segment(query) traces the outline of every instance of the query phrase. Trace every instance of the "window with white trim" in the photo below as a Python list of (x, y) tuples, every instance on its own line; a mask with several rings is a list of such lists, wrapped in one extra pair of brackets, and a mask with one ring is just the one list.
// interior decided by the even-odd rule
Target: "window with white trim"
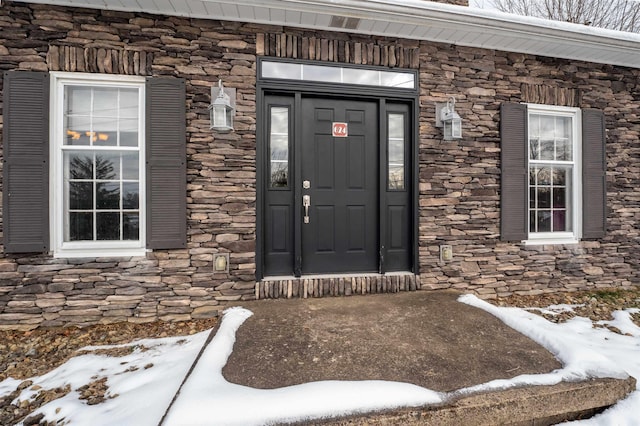
[(51, 188), (53, 212), (52, 221), (54, 252), (57, 256), (139, 255), (144, 253), (144, 119), (145, 79), (138, 77), (112, 76), (71, 73), (52, 73), (51, 109), (52, 113), (51, 128), (52, 171)]
[(528, 199), (528, 228), (529, 232), (528, 243), (551, 243), (574, 242), (580, 238), (581, 186), (581, 160), (580, 110), (575, 108), (534, 105), (528, 105)]

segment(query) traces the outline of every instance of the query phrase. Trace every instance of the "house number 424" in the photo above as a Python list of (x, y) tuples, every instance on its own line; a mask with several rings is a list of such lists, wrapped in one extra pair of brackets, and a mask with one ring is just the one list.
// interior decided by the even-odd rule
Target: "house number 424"
[(347, 123), (339, 122), (333, 122), (332, 127), (332, 136), (335, 137), (347, 137), (348, 135), (348, 125)]

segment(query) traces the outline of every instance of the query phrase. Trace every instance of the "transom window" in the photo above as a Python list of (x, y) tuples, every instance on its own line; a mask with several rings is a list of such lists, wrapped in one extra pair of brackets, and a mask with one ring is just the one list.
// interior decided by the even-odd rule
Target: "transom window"
[(416, 89), (416, 78), (414, 72), (392, 71), (368, 69), (300, 63), (293, 63), (277, 61), (261, 61), (261, 78), (284, 79), (330, 83), (362, 85), (406, 89)]
[(529, 175), (529, 239), (578, 239), (577, 234), (579, 217), (576, 213), (579, 209), (579, 183), (578, 174), (580, 166), (579, 161), (578, 126), (579, 110), (572, 108), (548, 107), (537, 105), (528, 105)]
[(111, 78), (93, 75), (69, 76), (57, 77), (53, 103), (56, 111), (53, 127), (56, 179), (59, 184), (54, 187), (56, 210), (56, 246), (59, 252), (92, 249), (142, 248), (142, 213), (143, 164), (141, 160), (143, 144), (143, 114), (144, 82), (136, 78)]

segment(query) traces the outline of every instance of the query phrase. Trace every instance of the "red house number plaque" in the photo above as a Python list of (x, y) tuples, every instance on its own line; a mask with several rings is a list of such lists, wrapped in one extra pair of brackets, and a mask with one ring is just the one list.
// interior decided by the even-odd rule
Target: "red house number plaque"
[(332, 127), (332, 136), (335, 137), (348, 137), (348, 123), (338, 122), (333, 122)]

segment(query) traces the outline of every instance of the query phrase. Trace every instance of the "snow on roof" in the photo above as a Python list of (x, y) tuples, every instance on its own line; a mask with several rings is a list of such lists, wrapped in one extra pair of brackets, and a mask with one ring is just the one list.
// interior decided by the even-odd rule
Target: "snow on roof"
[(422, 40), (465, 46), (539, 55), (640, 68), (640, 34), (630, 33), (504, 13), (496, 10), (483, 9), (418, 0), (262, 0), (258, 3), (254, 0), (140, 0), (134, 1), (110, 0), (30, 0), (37, 3), (152, 13), (208, 19), (216, 19), (288, 26), (330, 31), (338, 31)]

